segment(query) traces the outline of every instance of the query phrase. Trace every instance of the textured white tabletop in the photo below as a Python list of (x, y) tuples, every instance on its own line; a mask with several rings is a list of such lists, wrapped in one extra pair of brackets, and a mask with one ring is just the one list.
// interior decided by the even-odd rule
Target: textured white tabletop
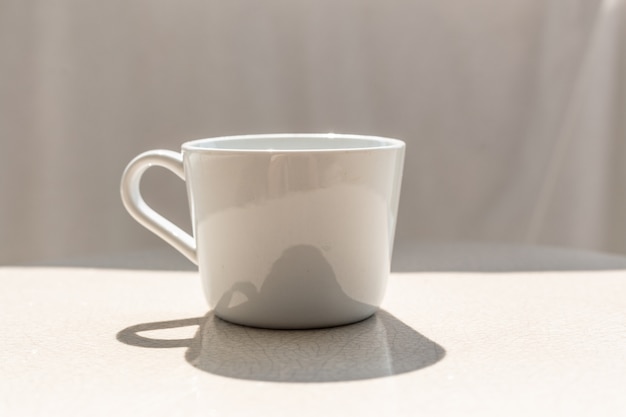
[(617, 416), (626, 414), (626, 269), (602, 268), (604, 258), (588, 254), (590, 268), (581, 267), (579, 252), (576, 271), (566, 267), (542, 271), (535, 266), (508, 271), (485, 272), (421, 271), (392, 273), (382, 312), (359, 324), (332, 329), (305, 331), (272, 331), (239, 327), (214, 318), (206, 308), (196, 272), (46, 267), (0, 267), (0, 416), (227, 416), (414, 415), (515, 416)]

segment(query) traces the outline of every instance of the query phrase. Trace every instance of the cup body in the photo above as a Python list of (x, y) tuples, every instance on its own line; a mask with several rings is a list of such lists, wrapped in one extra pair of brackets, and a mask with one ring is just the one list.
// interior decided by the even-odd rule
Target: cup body
[(185, 177), (189, 197), (198, 264), (207, 301), (218, 317), (234, 323), (267, 328), (313, 328), (340, 325), (365, 319), (375, 312), (382, 301), (390, 268), (404, 156), (404, 143), (384, 138), (331, 134), (327, 135), (262, 135), (207, 139), (185, 143), (182, 148)]
[[(192, 141), (183, 144), (181, 153), (165, 150), (151, 150), (138, 155), (128, 165), (123, 173), (120, 188), (122, 202), (132, 217), (171, 245), (199, 267), (206, 298), (215, 315), (229, 321), (250, 326), (283, 329), (303, 329), (341, 325), (365, 319), (376, 311), (382, 300), (390, 267), (404, 158), (404, 143), (398, 140), (371, 136), (324, 134), (280, 134), (224, 137)], [(186, 181), (194, 234), (189, 235), (150, 207), (141, 196), (140, 184), (144, 171), (154, 166), (164, 167)]]

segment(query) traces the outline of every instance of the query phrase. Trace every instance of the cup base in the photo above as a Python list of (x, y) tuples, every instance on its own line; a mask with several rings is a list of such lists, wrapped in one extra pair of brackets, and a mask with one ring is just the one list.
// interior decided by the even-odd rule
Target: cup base
[(375, 314), (378, 309), (377, 307), (365, 314), (357, 315), (334, 320), (317, 320), (313, 319), (305, 320), (291, 320), (287, 319), (279, 321), (251, 320), (244, 320), (233, 317), (224, 316), (216, 312), (214, 313), (216, 317), (229, 323), (247, 327), (274, 330), (310, 330), (343, 326), (357, 323), (367, 319)]

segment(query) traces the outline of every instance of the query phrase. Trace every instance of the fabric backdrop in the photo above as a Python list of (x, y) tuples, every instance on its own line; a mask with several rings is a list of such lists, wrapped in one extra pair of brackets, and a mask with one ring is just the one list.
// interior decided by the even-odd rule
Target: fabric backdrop
[[(122, 207), (119, 196), (119, 178), (127, 162), (138, 153), (153, 148), (179, 149), (181, 141), (227, 134), (286, 132), (329, 132), (370, 134), (397, 137), (407, 141), (407, 157), (397, 235), (399, 240), (471, 240), (559, 245), (626, 253), (626, 0), (419, 0), (252, 0), (0, 0), (0, 263), (29, 262), (160, 247), (166, 245), (133, 221)], [(190, 228), (183, 184), (169, 172), (149, 171), (142, 186), (147, 200), (165, 215)]]

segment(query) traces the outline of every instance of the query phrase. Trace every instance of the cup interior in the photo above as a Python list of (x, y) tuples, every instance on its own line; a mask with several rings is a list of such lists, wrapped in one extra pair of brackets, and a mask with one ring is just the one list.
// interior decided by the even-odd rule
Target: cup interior
[(401, 140), (374, 136), (353, 135), (335, 134), (329, 134), (280, 134), (232, 136), (201, 139), (188, 142), (183, 145), (183, 150), (219, 150), (242, 151), (308, 151), (351, 150), (381, 148), (395, 148), (405, 146)]

